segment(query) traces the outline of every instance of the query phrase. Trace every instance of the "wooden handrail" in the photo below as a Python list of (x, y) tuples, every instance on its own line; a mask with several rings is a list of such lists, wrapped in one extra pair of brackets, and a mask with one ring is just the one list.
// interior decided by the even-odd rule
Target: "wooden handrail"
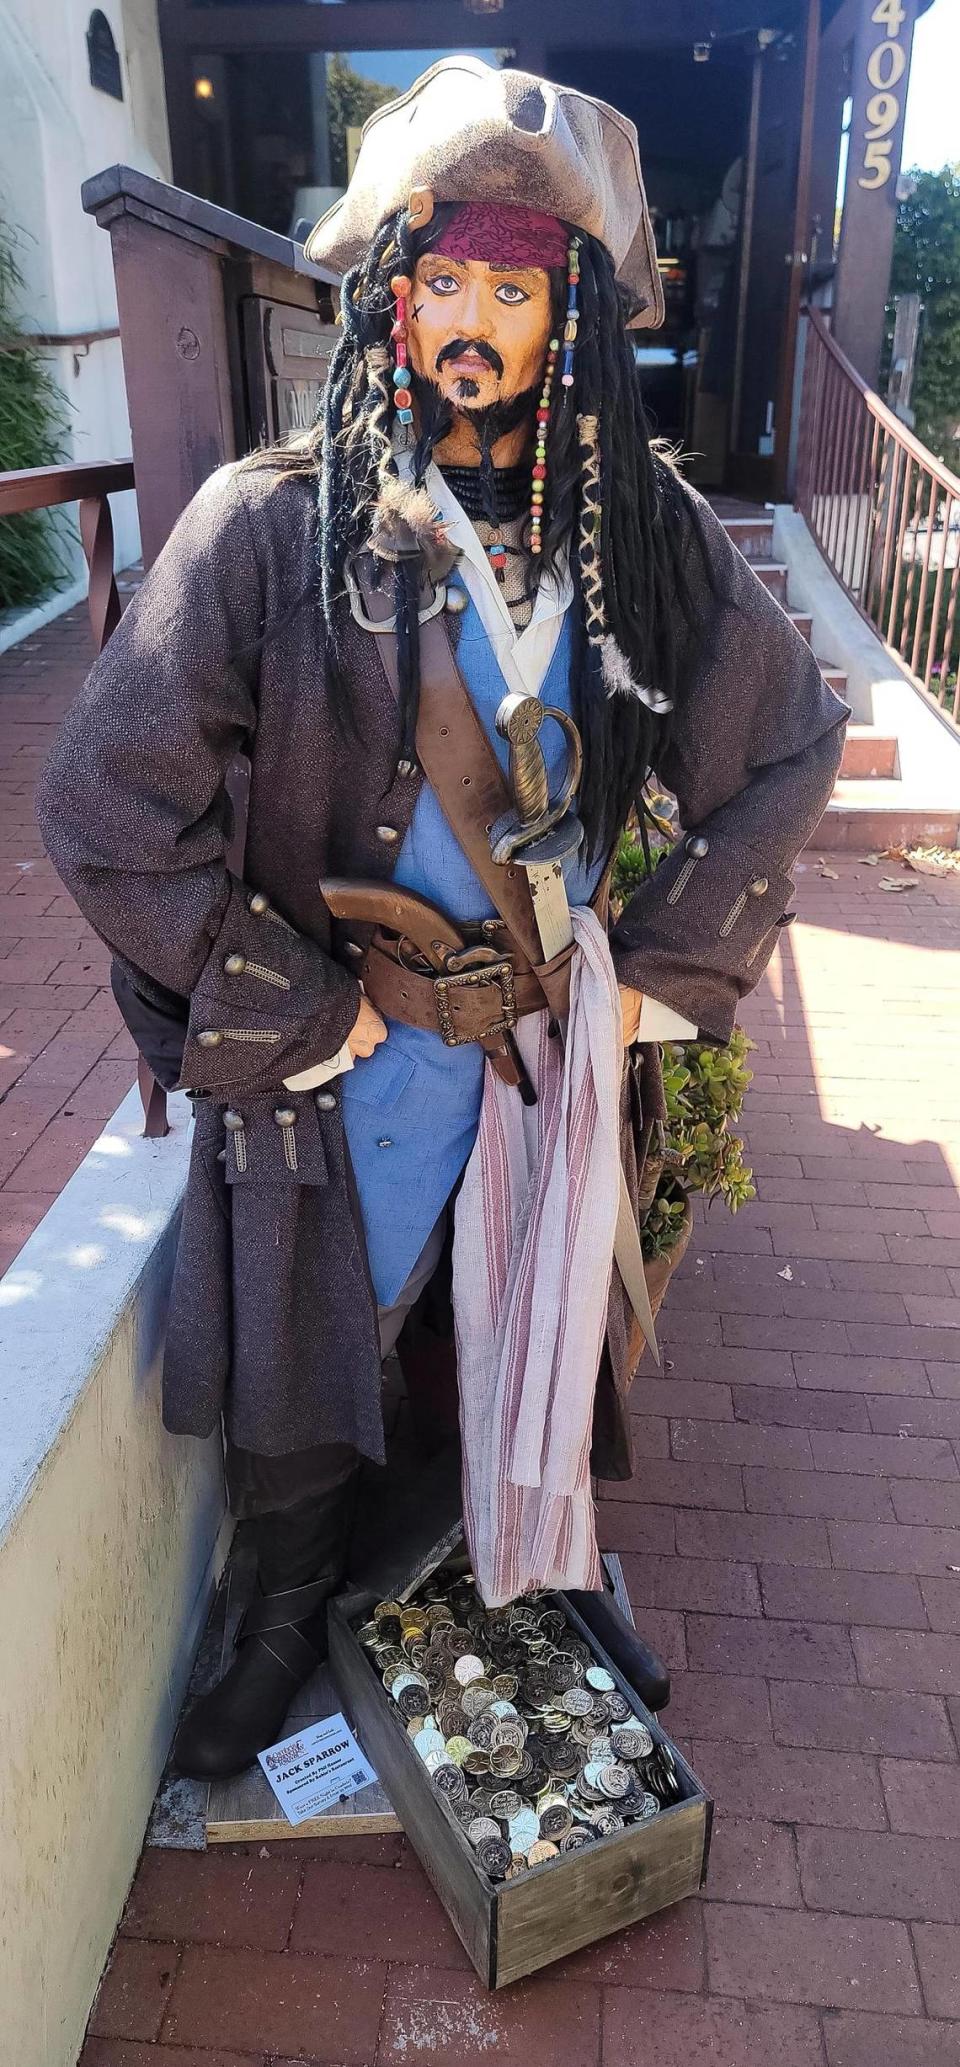
[(847, 379), (862, 397), (872, 417), (895, 437), (900, 445), (933, 476), (944, 491), (954, 497), (960, 498), (960, 479), (937, 456), (932, 454), (880, 396), (871, 389), (838, 345), (819, 312), (808, 306), (803, 312), (826, 351)]
[(56, 506), (91, 497), (104, 497), (112, 493), (135, 488), (134, 464), (129, 459), (88, 464), (83, 462), (46, 466), (0, 473), (0, 516), (9, 516)]

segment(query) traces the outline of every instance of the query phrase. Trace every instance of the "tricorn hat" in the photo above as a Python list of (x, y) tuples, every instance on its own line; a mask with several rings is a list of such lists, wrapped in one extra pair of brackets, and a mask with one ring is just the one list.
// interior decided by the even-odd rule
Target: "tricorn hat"
[(488, 200), (504, 205), (519, 202), (559, 217), (597, 238), (609, 251), (629, 297), (636, 327), (655, 327), (663, 320), (664, 306), (652, 227), (641, 174), (636, 126), (623, 115), (592, 97), (514, 69), (496, 70), (475, 57), (448, 57), (427, 70), (405, 93), (372, 114), (364, 126), (355, 169), (346, 193), (320, 220), (306, 241), (306, 258), (343, 274), (358, 261), (384, 220), (401, 208), (415, 189), (429, 188), (437, 201)]

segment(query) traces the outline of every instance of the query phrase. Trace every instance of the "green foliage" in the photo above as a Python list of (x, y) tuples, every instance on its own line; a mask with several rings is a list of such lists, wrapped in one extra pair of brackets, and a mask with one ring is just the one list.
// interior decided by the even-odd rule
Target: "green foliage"
[[(642, 1231), (643, 1254), (649, 1258), (667, 1252), (678, 1241), (682, 1228), (686, 1195), (697, 1190), (709, 1201), (720, 1198), (732, 1213), (757, 1196), (750, 1171), (743, 1162), (743, 1142), (730, 1128), (739, 1117), (752, 1074), (745, 1060), (753, 1045), (738, 1026), (724, 1047), (699, 1043), (663, 1044), (664, 1085), (667, 1111), (665, 1167)], [(650, 872), (636, 830), (628, 828), (621, 842), (613, 874), (612, 895), (615, 908), (621, 908)], [(650, 850), (651, 869), (655, 869), (670, 849), (662, 845)]]
[[(25, 336), (16, 319), (17, 294), (24, 282), (15, 255), (15, 232), (0, 218), (0, 472), (58, 463), (65, 457), (64, 441), (68, 423), (68, 405), (60, 388), (38, 352), (18, 345), (4, 350), (4, 342)], [(37, 511), (0, 519), (0, 609), (28, 607), (70, 579), (70, 569), (64, 556), (62, 520), (55, 512)]]
[(891, 276), (891, 298), (907, 292), (919, 292), (924, 306), (912, 399), (917, 437), (955, 471), (960, 471), (960, 166), (960, 162), (936, 172), (913, 171), (914, 192), (899, 204)]
[(346, 186), (348, 179), (347, 144), (346, 130), (351, 127), (361, 127), (371, 114), (397, 96), (398, 89), (365, 77), (350, 66), (345, 57), (338, 53), (329, 57), (326, 75), (330, 146), (330, 179), (333, 184)]

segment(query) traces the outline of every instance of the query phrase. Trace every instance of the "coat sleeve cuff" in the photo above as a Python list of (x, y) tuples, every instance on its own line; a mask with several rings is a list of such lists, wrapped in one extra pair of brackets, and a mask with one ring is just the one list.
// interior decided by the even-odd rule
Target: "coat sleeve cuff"
[(340, 1050), (357, 1017), (362, 995), (358, 981), (313, 940), (299, 933), (273, 909), (264, 893), (252, 893), (233, 878), (225, 914), (191, 998), (179, 1087), (211, 1092), (268, 1089)]
[(708, 836), (689, 834), (638, 890), (627, 905), (612, 936), (611, 947), (617, 979), (654, 997), (695, 1025), (702, 1040), (728, 1041), (741, 999), (755, 986), (775, 947), (793, 889), (792, 879), (753, 849), (716, 830)]

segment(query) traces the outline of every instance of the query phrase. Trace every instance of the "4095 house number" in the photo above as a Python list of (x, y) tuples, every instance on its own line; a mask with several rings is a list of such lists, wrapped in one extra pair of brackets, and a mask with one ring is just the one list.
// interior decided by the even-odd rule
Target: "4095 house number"
[(901, 100), (895, 89), (903, 78), (907, 64), (907, 54), (898, 35), (906, 16), (898, 0), (879, 0), (871, 15), (871, 21), (883, 27), (884, 36), (869, 53), (866, 68), (868, 82), (873, 91), (866, 104), (863, 171), (858, 178), (858, 185), (867, 189), (882, 187), (891, 177), (893, 144), (891, 132), (895, 129), (901, 110)]

